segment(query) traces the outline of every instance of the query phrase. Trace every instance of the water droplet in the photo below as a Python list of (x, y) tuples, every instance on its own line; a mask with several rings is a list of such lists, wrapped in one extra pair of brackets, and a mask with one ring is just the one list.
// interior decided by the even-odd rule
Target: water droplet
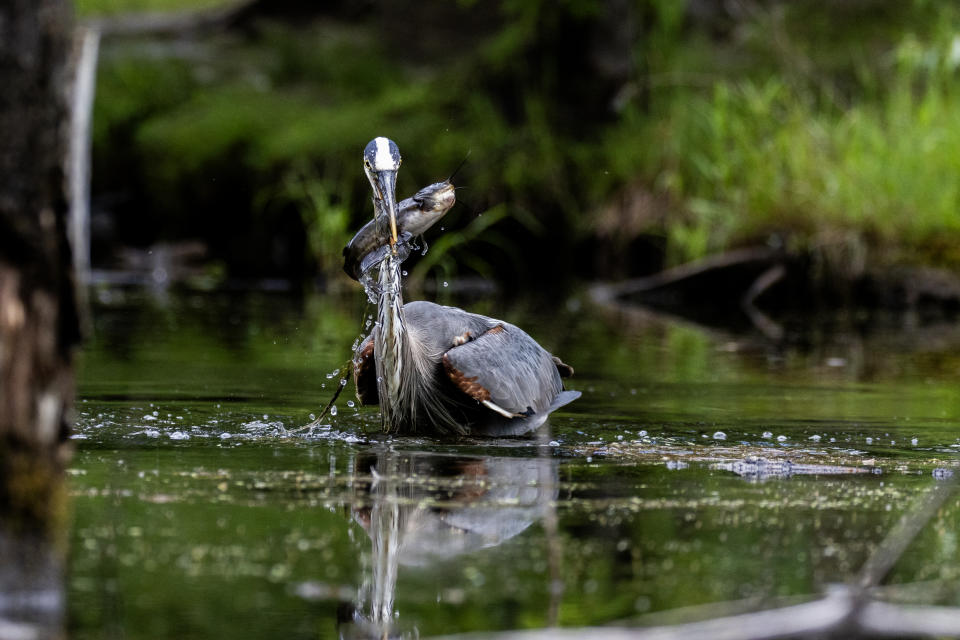
[(764, 433), (763, 431), (762, 437), (765, 439), (769, 439), (773, 437), (773, 436), (772, 432), (766, 431)]
[(311, 421), (315, 420), (315, 415), (312, 413), (310, 413), (308, 417)]
[(866, 444), (870, 445), (871, 444), (873, 443), (873, 438), (871, 437), (867, 437), (866, 440)]
[(643, 437), (647, 436), (648, 432), (646, 430), (642, 430), (638, 432), (639, 437), (640, 436)]
[(808, 439), (814, 441), (814, 442), (818, 442), (821, 440), (821, 436), (819, 435), (813, 435), (808, 438)]
[(336, 416), (338, 412), (337, 406), (335, 405), (333, 405), (330, 410), (331, 417), (332, 416)]
[(915, 437), (911, 439), (911, 444), (915, 446), (918, 445), (918, 438)]
[(404, 269), (401, 273), (404, 277), (408, 276), (408, 272), (405, 270)]
[(346, 403), (348, 407), (353, 408), (355, 405), (354, 401), (350, 400), (349, 399)]
[(780, 435), (776, 437), (779, 442), (783, 442), (787, 440), (787, 436), (783, 435)]
[(155, 417), (159, 416), (159, 412), (155, 410), (155, 411), (152, 412), (152, 415)]
[(450, 284), (446, 281), (445, 280), (442, 284), (443, 287), (448, 287), (449, 285)]
[(446, 230), (445, 229), (444, 225), (443, 227), (442, 225), (439, 230), (442, 231)]
[(347, 382), (348, 382), (346, 378), (341, 378), (340, 381), (340, 385), (341, 387), (346, 386)]
[(713, 434), (713, 438), (716, 440), (725, 440), (727, 437), (725, 433), (721, 431), (718, 431)]
[(263, 414), (263, 420), (266, 421), (268, 420), (268, 416), (267, 414)]

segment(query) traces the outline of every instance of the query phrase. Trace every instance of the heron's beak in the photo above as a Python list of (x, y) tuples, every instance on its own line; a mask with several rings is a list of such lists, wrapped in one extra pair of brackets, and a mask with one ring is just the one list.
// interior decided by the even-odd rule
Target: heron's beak
[(392, 248), (396, 245), (398, 237), (397, 220), (398, 215), (395, 192), (396, 188), (396, 170), (383, 170), (374, 172), (372, 181), (380, 213), (387, 216), (389, 227), (389, 241)]

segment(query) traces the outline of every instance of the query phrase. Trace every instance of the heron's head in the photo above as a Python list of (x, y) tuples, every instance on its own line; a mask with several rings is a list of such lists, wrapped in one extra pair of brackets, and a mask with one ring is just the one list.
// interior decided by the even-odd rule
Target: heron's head
[(391, 140), (385, 137), (377, 137), (368, 143), (364, 151), (364, 169), (374, 193), (375, 215), (379, 220), (386, 215), (389, 226), (391, 247), (397, 243), (397, 229), (396, 225), (397, 209), (395, 194), (396, 184), (396, 176), (401, 163), (401, 157), (397, 145)]

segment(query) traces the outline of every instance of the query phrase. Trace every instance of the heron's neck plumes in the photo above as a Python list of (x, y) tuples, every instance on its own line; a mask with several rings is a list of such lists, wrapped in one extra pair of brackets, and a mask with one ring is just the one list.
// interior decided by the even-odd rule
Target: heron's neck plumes
[(379, 276), (378, 327), (375, 351), (378, 393), (380, 400), (382, 423), (385, 430), (393, 430), (401, 417), (396, 414), (404, 404), (402, 396), (402, 376), (404, 367), (408, 365), (404, 356), (410, 351), (406, 348), (407, 334), (403, 319), (400, 267), (400, 261), (397, 256), (391, 253), (381, 265)]
[(451, 416), (436, 387), (437, 382), (435, 372), (438, 354), (431, 354), (421, 338), (417, 327), (407, 327), (404, 317), (400, 275), (401, 256), (392, 253), (382, 262), (379, 276), (378, 325), (375, 335), (374, 351), (376, 364), (378, 393), (383, 430), (390, 432), (415, 432), (429, 424), (436, 432), (463, 433), (464, 427)]

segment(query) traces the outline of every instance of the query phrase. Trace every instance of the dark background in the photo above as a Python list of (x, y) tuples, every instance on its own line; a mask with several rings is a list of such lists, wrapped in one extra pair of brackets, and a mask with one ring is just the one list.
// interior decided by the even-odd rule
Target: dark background
[[(158, 251), (183, 270), (167, 270), (208, 286), (268, 279), (310, 287), (349, 286), (340, 269), (340, 249), (372, 212), (359, 154), (369, 138), (385, 134), (397, 142), (405, 159), (399, 182), (400, 199), (467, 162), (456, 178), (459, 205), (426, 236), (432, 252), (410, 267), (412, 283), (491, 281), (510, 291), (641, 275), (740, 247), (773, 247), (809, 266), (800, 277), (855, 280), (871, 270), (920, 265), (955, 271), (960, 261), (957, 68), (960, 63), (960, 24), (953, 6), (924, 2), (841, 1), (753, 2), (627, 0), (550, 2), (308, 2), (304, 0), (197, 4), (173, 0), (83, 0), (79, 16), (104, 28), (94, 119), (94, 266), (142, 269)], [(156, 11), (183, 19), (165, 27), (125, 28), (130, 18)]]

